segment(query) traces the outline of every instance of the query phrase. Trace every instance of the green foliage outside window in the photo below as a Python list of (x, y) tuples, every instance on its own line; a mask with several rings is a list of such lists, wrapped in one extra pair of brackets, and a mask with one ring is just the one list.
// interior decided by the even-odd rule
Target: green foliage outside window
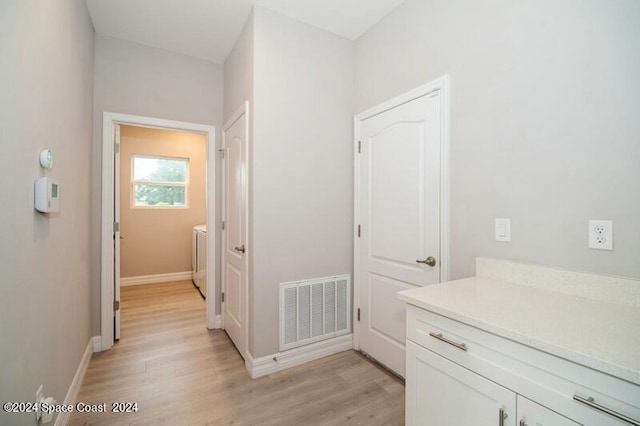
[(136, 207), (186, 207), (186, 189), (188, 178), (188, 159), (133, 156), (134, 176), (134, 202)]

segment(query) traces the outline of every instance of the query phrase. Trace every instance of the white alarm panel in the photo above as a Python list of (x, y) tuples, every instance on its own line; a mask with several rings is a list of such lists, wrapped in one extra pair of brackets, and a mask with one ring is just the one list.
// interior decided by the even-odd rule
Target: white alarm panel
[(35, 209), (44, 213), (53, 213), (59, 211), (59, 206), (60, 188), (58, 180), (46, 177), (41, 177), (35, 181)]

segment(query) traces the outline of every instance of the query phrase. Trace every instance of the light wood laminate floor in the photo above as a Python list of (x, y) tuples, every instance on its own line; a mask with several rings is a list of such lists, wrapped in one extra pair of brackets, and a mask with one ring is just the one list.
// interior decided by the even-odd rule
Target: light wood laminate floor
[(395, 378), (353, 351), (347, 351), (255, 380), (249, 377), (242, 359), (224, 331), (205, 329), (205, 303), (189, 280), (172, 283), (123, 287), (121, 297), (122, 320), (121, 339), (111, 350), (93, 355), (78, 396), (78, 401), (88, 404), (106, 404), (109, 411), (113, 402), (137, 402), (137, 413), (117, 414), (111, 413), (73, 414), (70, 425), (357, 425), (404, 425), (404, 386)]

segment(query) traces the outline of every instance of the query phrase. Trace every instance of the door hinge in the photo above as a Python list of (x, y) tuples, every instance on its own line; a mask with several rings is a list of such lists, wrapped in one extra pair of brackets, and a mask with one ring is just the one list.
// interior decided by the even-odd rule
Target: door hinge
[(221, 229), (224, 230), (225, 230), (225, 221), (222, 221), (221, 225)]
[(357, 310), (357, 321), (360, 322), (360, 313), (361, 311), (359, 307)]
[(361, 141), (358, 141), (358, 153), (361, 153)]
[(357, 231), (357, 235), (359, 239), (361, 236), (361, 225), (358, 225)]
[(115, 145), (114, 143), (114, 153), (116, 154), (120, 152), (120, 144), (116, 143)]
[(114, 312), (120, 310), (120, 301), (116, 300), (115, 300), (113, 304), (113, 308)]
[(225, 300), (225, 293), (223, 293), (225, 292), (221, 293), (221, 302), (224, 302)]
[(114, 234), (115, 232), (119, 232), (120, 230), (120, 226), (119, 222), (114, 222), (113, 225), (113, 230)]
[(217, 150), (221, 153), (221, 158), (224, 159), (225, 157), (225, 149), (221, 149)]

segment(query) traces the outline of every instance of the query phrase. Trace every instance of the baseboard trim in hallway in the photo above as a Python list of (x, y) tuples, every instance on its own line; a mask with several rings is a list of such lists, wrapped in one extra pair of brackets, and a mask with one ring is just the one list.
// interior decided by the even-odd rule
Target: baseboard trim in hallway
[(216, 315), (214, 321), (214, 325), (212, 329), (218, 329), (222, 328), (222, 315), (218, 314), (220, 315)]
[[(88, 343), (67, 393), (64, 401), (64, 405), (72, 405), (76, 403), (76, 400), (86, 372), (90, 362), (93, 353), (96, 352), (96, 342), (100, 342), (100, 336), (93, 336)], [(63, 412), (58, 415), (55, 421), (55, 426), (65, 426), (69, 421), (71, 416), (71, 412)]]
[(307, 345), (270, 355), (257, 358), (253, 358), (248, 352), (245, 364), (250, 376), (254, 379), (322, 358), (331, 355), (341, 352), (353, 349), (353, 334), (348, 334), (331, 339)]
[(91, 340), (91, 341), (93, 345), (93, 351), (94, 353), (99, 352), (102, 350), (102, 344), (101, 346), (102, 340), (101, 336), (93, 336)]
[(190, 280), (192, 279), (192, 271), (185, 271), (183, 272), (168, 273), (162, 274), (150, 275), (130, 277), (125, 277), (120, 279), (120, 285), (124, 287), (125, 286), (129, 286), (149, 284), (164, 283), (177, 281)]

